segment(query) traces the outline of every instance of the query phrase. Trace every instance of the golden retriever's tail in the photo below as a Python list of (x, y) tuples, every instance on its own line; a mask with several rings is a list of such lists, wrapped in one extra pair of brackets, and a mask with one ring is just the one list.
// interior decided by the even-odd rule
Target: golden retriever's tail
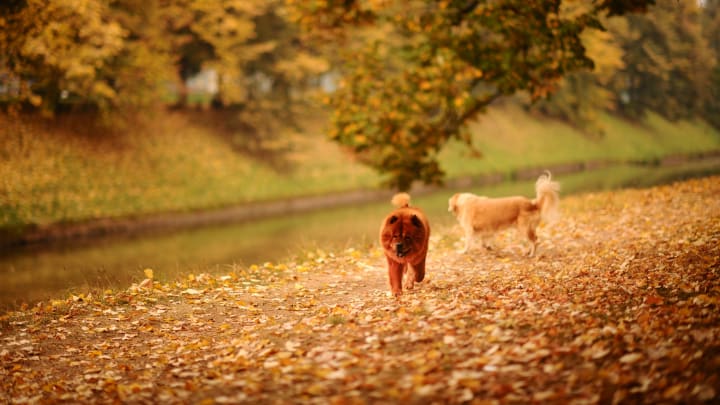
[(542, 220), (548, 222), (553, 222), (558, 218), (559, 214), (558, 210), (560, 185), (557, 181), (552, 181), (550, 172), (548, 170), (540, 176), (536, 182), (536, 198), (534, 202), (539, 206)]
[(407, 193), (402, 192), (404, 193), (399, 193), (394, 195), (391, 200), (392, 205), (398, 208), (408, 207), (410, 202), (410, 195)]

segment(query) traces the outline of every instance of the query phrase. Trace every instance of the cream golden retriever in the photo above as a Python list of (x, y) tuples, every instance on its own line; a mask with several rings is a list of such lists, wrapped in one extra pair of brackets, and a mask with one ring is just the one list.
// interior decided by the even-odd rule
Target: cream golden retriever
[(484, 246), (489, 249), (487, 237), (500, 230), (511, 227), (516, 227), (520, 235), (525, 235), (530, 243), (530, 248), (526, 255), (533, 256), (535, 252), (537, 243), (536, 229), (541, 221), (549, 221), (557, 218), (560, 185), (557, 181), (552, 181), (550, 172), (546, 171), (535, 183), (536, 199), (531, 199), (521, 196), (516, 196), (500, 198), (490, 198), (467, 193), (458, 193), (450, 197), (448, 211), (454, 214), (465, 234), (465, 246), (462, 252), (466, 252), (472, 247), (473, 237), (479, 235)]

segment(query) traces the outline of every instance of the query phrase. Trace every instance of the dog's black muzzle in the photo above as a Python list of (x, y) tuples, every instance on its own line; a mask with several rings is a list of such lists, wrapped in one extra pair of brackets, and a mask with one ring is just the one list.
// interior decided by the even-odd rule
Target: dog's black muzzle
[(408, 253), (409, 249), (404, 249), (404, 247), (405, 247), (403, 243), (397, 243), (395, 246), (395, 248), (397, 256), (402, 258), (403, 257)]

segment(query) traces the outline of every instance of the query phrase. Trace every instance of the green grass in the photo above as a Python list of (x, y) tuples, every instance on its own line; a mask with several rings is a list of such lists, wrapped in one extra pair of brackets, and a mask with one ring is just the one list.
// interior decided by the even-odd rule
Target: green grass
[[(90, 124), (79, 117), (61, 119), (52, 125), (36, 119), (19, 119), (0, 115), (0, 229), (17, 229), (28, 224), (41, 225), (109, 217), (120, 217), (215, 208), (240, 203), (319, 194), (379, 186), (380, 176), (359, 164), (323, 135), (324, 115), (307, 114), (304, 132), (287, 131), (270, 140), (268, 153), (244, 152), (233, 147), (247, 142), (245, 134), (219, 130), (221, 125), (197, 113), (169, 112), (155, 115), (144, 123), (125, 122), (122, 130), (112, 132)], [(501, 108), (492, 109), (471, 127), (477, 147), (485, 154), (483, 159), (471, 157), (464, 145), (453, 141), (440, 155), (441, 165), (451, 177), (497, 172), (507, 173), (516, 169), (560, 163), (596, 160), (654, 160), (667, 155), (720, 149), (720, 133), (700, 122), (669, 122), (653, 114), (638, 124), (607, 116), (603, 117), (605, 137), (590, 137), (561, 122), (530, 116), (521, 109), (509, 104)], [(273, 142), (281, 144), (286, 151), (281, 153), (273, 149)]]
[(669, 122), (655, 114), (650, 114), (642, 122), (632, 123), (606, 114), (601, 118), (605, 133), (602, 137), (586, 135), (574, 127), (558, 121), (530, 116), (516, 106), (507, 105), (502, 109), (492, 110), (471, 126), (474, 142), (483, 153), (483, 158), (471, 158), (466, 147), (461, 142), (453, 142), (439, 155), (449, 177), (454, 177), (491, 172), (507, 173), (519, 168), (598, 160), (629, 161), (633, 160), (652, 161), (668, 155), (680, 153), (692, 153), (720, 149), (720, 132), (701, 122)]
[(377, 177), (367, 168), (351, 164), (335, 145), (318, 136), (307, 137), (296, 133), (289, 133), (285, 136), (294, 143), (294, 151), (286, 157), (287, 166), (279, 169), (267, 164), (267, 158), (235, 151), (228, 140), (181, 114), (171, 114), (158, 118), (154, 123), (118, 135), (94, 134), (73, 135), (74, 123), (69, 129), (49, 130), (40, 125), (12, 123), (7, 117), (0, 124), (3, 149), (0, 159), (0, 227), (10, 227), (25, 224), (44, 224), (84, 220), (90, 218), (128, 216), (160, 212), (214, 208), (242, 202), (266, 200), (368, 187), (377, 184)]

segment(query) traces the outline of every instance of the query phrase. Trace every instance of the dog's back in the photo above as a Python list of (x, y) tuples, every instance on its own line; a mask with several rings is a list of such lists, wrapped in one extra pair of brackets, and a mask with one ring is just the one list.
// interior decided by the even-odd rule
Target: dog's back
[(520, 217), (532, 215), (538, 211), (537, 207), (530, 199), (520, 196), (512, 196), (514, 197), (492, 198), (473, 198), (467, 200), (466, 214), (473, 228), (477, 232), (492, 232), (516, 225)]

